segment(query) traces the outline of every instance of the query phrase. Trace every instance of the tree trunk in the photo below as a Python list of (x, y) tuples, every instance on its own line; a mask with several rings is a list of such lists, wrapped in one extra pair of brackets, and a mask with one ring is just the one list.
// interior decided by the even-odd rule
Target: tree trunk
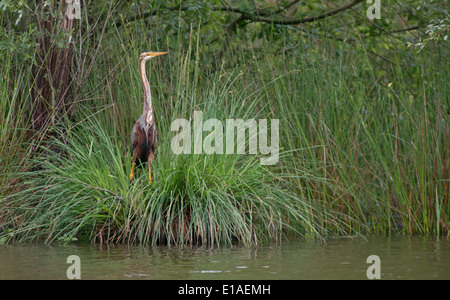
[(42, 0), (38, 0), (36, 10), (37, 22), (41, 35), (37, 39), (36, 64), (33, 66), (32, 71), (35, 84), (31, 94), (32, 98), (32, 128), (39, 131), (55, 124), (60, 121), (72, 106), (70, 105), (72, 80), (73, 50), (71, 46), (71, 33), (74, 26), (74, 19), (69, 19), (66, 14), (67, 6), (66, 1), (51, 1), (49, 6), (43, 4), (47, 1)]

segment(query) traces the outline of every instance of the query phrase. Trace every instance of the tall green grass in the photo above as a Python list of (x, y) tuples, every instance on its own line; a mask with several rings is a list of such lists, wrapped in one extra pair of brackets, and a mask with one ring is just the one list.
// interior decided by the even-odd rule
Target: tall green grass
[[(15, 65), (12, 56), (3, 56), (0, 61), (2, 68), (0, 72), (0, 198), (12, 192), (13, 188), (6, 188), (13, 186), (17, 179), (15, 173), (28, 165), (26, 161), (28, 151), (31, 150), (29, 141), (27, 139), (30, 135), (27, 130), (30, 119), (27, 115), (27, 99), (29, 99), (29, 91), (27, 88), (27, 83), (30, 79), (28, 68), (19, 65)], [(0, 211), (0, 222), (2, 214), (4, 210)]]
[[(329, 236), (397, 232), (434, 235), (449, 234), (449, 110), (448, 62), (441, 62), (438, 56), (425, 57), (405, 49), (409, 59), (400, 54), (390, 58), (394, 64), (381, 69), (363, 50), (343, 48), (338, 54), (324, 45), (325, 56), (315, 51), (281, 53), (269, 46), (255, 49), (247, 43), (229, 53), (223, 64), (209, 65), (211, 59), (199, 46), (200, 35), (191, 34), (189, 46), (184, 49), (181, 42), (166, 40), (167, 44), (149, 45), (134, 28), (127, 35), (117, 32), (105, 40), (96, 70), (87, 79), (82, 91), (76, 120), (54, 128), (53, 138), (40, 146), (39, 155), (20, 161), (5, 147), (13, 140), (18, 153), (27, 153), (29, 146), (23, 138), (10, 138), (26, 129), (27, 111), (23, 109), (14, 113), (4, 108), (10, 100), (2, 100), (2, 148), (5, 154), (2, 161), (5, 166), (0, 204), (0, 236), (12, 241), (68, 241), (74, 238), (85, 241), (153, 244), (158, 243), (191, 244), (252, 244), (298, 236), (322, 239)], [(203, 119), (215, 118), (224, 122), (228, 119), (280, 119), (280, 160), (275, 166), (261, 166), (258, 155), (208, 155), (204, 154), (174, 155), (169, 147), (175, 133), (170, 131), (170, 123), (177, 118), (191, 119), (195, 110), (203, 111)], [(132, 126), (142, 111), (142, 90), (137, 65), (137, 53), (146, 49), (169, 50), (169, 55), (149, 61), (147, 68), (152, 92), (159, 143), (153, 168), (153, 183), (148, 186), (146, 168), (138, 172), (134, 181), (129, 182), (130, 163), (129, 138)], [(15, 78), (13, 82), (0, 81), (3, 98), (18, 101), (14, 86), (32, 84), (32, 80), (21, 81), (25, 73), (6, 68), (2, 78)], [(33, 167), (13, 169), (14, 165)]]
[[(85, 121), (58, 133), (65, 136), (65, 141), (55, 139), (43, 155), (35, 161), (44, 172), (28, 172), (21, 174), (25, 188), (13, 196), (10, 201), (20, 219), (31, 220), (20, 225), (14, 233), (18, 240), (38, 240), (44, 237), (46, 242), (76, 238), (106, 242), (169, 243), (182, 244), (230, 244), (234, 242), (250, 244), (271, 240), (280, 240), (285, 234), (308, 235), (320, 238), (322, 233), (317, 231), (313, 215), (316, 209), (304, 199), (292, 195), (289, 190), (278, 185), (282, 182), (279, 176), (261, 165), (257, 157), (236, 155), (174, 155), (170, 149), (171, 134), (169, 120), (158, 122), (160, 132), (167, 132), (167, 136), (161, 135), (154, 166), (154, 182), (148, 186), (146, 170), (138, 174), (136, 180), (129, 183), (130, 158), (118, 136), (107, 132), (95, 117), (86, 112)], [(216, 86), (206, 90), (203, 96), (205, 117), (225, 118), (230, 114), (217, 97), (223, 87)], [(248, 102), (248, 106), (240, 106), (235, 113), (243, 118), (254, 115), (254, 99), (243, 99), (236, 97), (229, 107), (236, 109), (237, 103)], [(174, 116), (189, 116), (193, 111), (176, 111)], [(216, 105), (222, 106), (222, 110), (214, 109)]]
[(283, 72), (291, 78), (280, 82), (269, 97), (277, 100), (272, 110), (279, 110), (281, 115), (286, 116), (284, 126), (286, 130), (284, 143), (287, 149), (309, 149), (305, 151), (291, 153), (292, 162), (290, 169), (293, 174), (300, 174), (311, 167), (323, 178), (327, 178), (327, 184), (298, 180), (299, 192), (309, 186), (308, 199), (319, 193), (326, 207), (341, 212), (345, 221), (350, 227), (365, 231), (381, 233), (392, 232), (403, 232), (409, 234), (448, 234), (449, 194), (449, 166), (450, 142), (448, 109), (449, 105), (448, 62), (441, 64), (437, 58), (415, 54), (413, 62), (407, 61), (400, 56), (392, 58), (396, 64), (385, 76), (378, 78), (374, 76), (376, 70), (369, 59), (362, 54), (358, 57), (340, 56), (321, 63), (319, 59), (308, 65), (304, 59), (293, 63), (288, 57), (275, 63), (284, 66)]

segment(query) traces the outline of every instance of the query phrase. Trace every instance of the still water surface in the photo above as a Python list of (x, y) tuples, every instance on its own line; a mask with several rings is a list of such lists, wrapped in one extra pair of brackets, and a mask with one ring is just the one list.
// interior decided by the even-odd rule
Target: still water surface
[(367, 269), (371, 264), (365, 263), (369, 255), (379, 255), (381, 263), (381, 279), (450, 279), (450, 242), (444, 239), (439, 240), (419, 237), (398, 237), (384, 238), (331, 239), (324, 243), (308, 241), (292, 241), (274, 246), (263, 246), (251, 249), (238, 246), (229, 248), (213, 249), (189, 247), (182, 248), (157, 246), (151, 247), (126, 246), (62, 245), (51, 246), (39, 245), (0, 245), (0, 279), (67, 279), (66, 272), (69, 266), (66, 262), (68, 255), (77, 255), (81, 259), (81, 279), (367, 279), (366, 274)]

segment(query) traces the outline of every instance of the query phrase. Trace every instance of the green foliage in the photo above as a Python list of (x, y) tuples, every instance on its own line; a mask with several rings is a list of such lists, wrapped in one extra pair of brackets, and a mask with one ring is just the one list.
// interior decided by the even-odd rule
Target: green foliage
[[(317, 15), (333, 6), (325, 1), (288, 1), (228, 1), (229, 8), (221, 1), (161, 1), (87, 1), (83, 11), (89, 18), (81, 18), (74, 33), (54, 33), (52, 43), (73, 49), (73, 89), (77, 110), (73, 119), (56, 124), (44, 135), (28, 130), (33, 105), (29, 95), (36, 81), (30, 74), (36, 37), (42, 34), (33, 24), (35, 7), (27, 2), (2, 0), (0, 7), (5, 13), (1, 16), (0, 127), (0, 243), (19, 241), (71, 242), (75, 239), (83, 241), (137, 243), (216, 244), (242, 243), (247, 245), (297, 236), (320, 239), (333, 235), (397, 232), (440, 235), (449, 233), (449, 148), (449, 85), (446, 5), (438, 1), (400, 1), (382, 4), (382, 19), (370, 21), (364, 16), (368, 5), (362, 4), (333, 16), (297, 25), (284, 25), (250, 18), (299, 19)], [(178, 118), (190, 119), (195, 110), (202, 110), (205, 118), (280, 119), (280, 163), (270, 167), (261, 166), (257, 155), (174, 155), (170, 149), (172, 121)], [(136, 174), (136, 180), (129, 184), (130, 161), (129, 138), (132, 126), (142, 111), (142, 89), (137, 68), (137, 55), (142, 50), (169, 50), (169, 55), (151, 61), (147, 66), (154, 102), (159, 144), (154, 164), (153, 183), (148, 187), (146, 168)], [(418, 43), (423, 51), (419, 53), (407, 46)], [(60, 18), (64, 12), (52, 11), (49, 16)], [(339, 7), (349, 1), (338, 1), (334, 4)]]
[[(124, 147), (116, 134), (110, 135), (93, 116), (86, 115), (82, 122), (64, 132), (58, 132), (56, 136), (65, 136), (65, 141), (53, 140), (44, 154), (34, 162), (43, 170), (38, 176), (33, 170), (19, 175), (25, 189), (5, 199), (11, 206), (14, 216), (30, 221), (23, 223), (16, 229), (15, 240), (21, 240), (70, 241), (76, 238), (101, 242), (132, 242), (145, 243), (205, 244), (212, 245), (240, 242), (248, 245), (268, 240), (279, 240), (286, 234), (312, 235), (321, 238), (314, 220), (319, 212), (302, 198), (291, 196), (289, 189), (277, 188), (278, 176), (259, 164), (259, 159), (238, 155), (174, 155), (170, 150), (170, 139), (168, 119), (158, 122), (161, 135), (154, 171), (154, 182), (148, 187), (146, 172), (142, 172), (136, 181), (129, 183), (127, 175), (130, 171), (130, 154), (123, 151)], [(203, 108), (209, 118), (213, 116), (225, 119), (232, 110), (235, 115), (244, 118), (255, 115), (253, 100), (247, 99), (250, 109), (241, 107), (243, 99), (231, 96), (227, 91), (232, 87), (217, 85), (205, 90), (204, 97), (198, 97), (196, 89), (193, 99), (204, 99)], [(183, 116), (188, 117), (193, 111), (182, 112), (182, 107), (177, 107), (172, 118)], [(221, 100), (228, 104), (224, 111), (211, 109), (216, 106), (222, 107)], [(235, 82), (228, 77), (229, 84)]]

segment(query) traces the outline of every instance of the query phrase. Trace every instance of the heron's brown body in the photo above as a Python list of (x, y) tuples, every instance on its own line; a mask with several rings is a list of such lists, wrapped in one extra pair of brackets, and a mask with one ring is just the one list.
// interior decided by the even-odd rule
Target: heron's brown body
[(156, 147), (157, 135), (156, 129), (154, 124), (150, 128), (148, 132), (140, 125), (139, 119), (133, 127), (132, 132), (132, 137), (131, 142), (130, 149), (132, 153), (132, 163), (135, 165), (136, 161), (141, 164), (145, 162), (149, 163), (148, 164), (149, 170), (150, 173)]
[(142, 52), (139, 59), (140, 70), (144, 94), (144, 103), (143, 112), (133, 127), (131, 137), (130, 149), (132, 153), (132, 167), (130, 175), (130, 180), (134, 177), (133, 171), (137, 161), (141, 164), (147, 161), (149, 172), (149, 183), (151, 183), (151, 169), (156, 148), (157, 134), (154, 117), (149, 82), (148, 82), (145, 70), (145, 62), (153, 57), (167, 53), (165, 52)]

